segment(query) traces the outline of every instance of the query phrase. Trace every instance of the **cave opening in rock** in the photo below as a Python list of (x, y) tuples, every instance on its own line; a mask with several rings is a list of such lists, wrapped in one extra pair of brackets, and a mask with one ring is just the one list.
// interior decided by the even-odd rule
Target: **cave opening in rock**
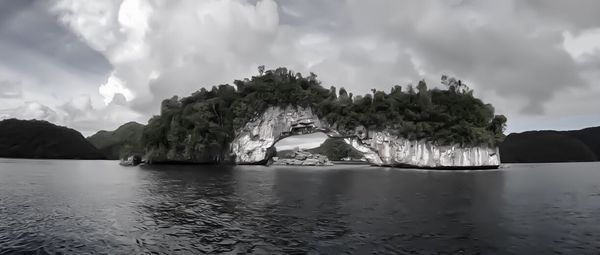
[(331, 161), (367, 161), (362, 153), (355, 149), (342, 138), (330, 137), (324, 133), (320, 132), (313, 132), (315, 133), (293, 135), (284, 138), (275, 143), (273, 147), (275, 148), (275, 159), (294, 159), (302, 158), (305, 156), (310, 156), (314, 158), (325, 158)]
[(282, 156), (279, 154), (291, 151), (302, 150), (309, 150), (317, 148), (322, 144), (328, 139), (327, 135), (321, 132), (315, 132), (315, 133), (296, 135), (289, 136), (282, 139), (276, 142), (273, 146), (277, 152), (277, 156)]

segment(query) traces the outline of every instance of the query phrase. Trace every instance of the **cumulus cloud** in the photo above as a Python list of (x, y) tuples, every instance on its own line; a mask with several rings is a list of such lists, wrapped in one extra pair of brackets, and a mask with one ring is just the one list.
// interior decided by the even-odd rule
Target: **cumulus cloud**
[(127, 99), (131, 100), (135, 97), (131, 90), (124, 86), (124, 82), (120, 79), (114, 75), (110, 75), (108, 79), (105, 84), (102, 84), (99, 88), (99, 92), (104, 98), (104, 103), (108, 105), (113, 99), (116, 95), (120, 95), (122, 97), (127, 101)]
[(141, 111), (147, 110), (150, 104), (155, 111), (157, 101), (174, 94), (187, 94), (204, 86), (230, 81), (236, 75), (246, 75), (261, 61), (257, 57), (262, 55), (258, 46), (268, 44), (278, 24), (278, 16), (275, 2), (269, 1), (261, 1), (254, 5), (239, 1), (198, 1), (156, 2), (131, 0), (106, 2), (90, 6), (82, 4), (78, 1), (60, 1), (53, 9), (61, 15), (60, 20), (74, 31), (93, 48), (102, 53), (114, 68), (114, 72), (99, 89), (107, 104), (116, 93), (123, 94), (133, 107)]

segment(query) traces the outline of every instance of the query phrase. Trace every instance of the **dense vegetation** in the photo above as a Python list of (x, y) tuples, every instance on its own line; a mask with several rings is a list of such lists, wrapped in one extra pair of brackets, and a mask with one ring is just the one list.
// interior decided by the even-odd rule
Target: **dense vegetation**
[(600, 127), (595, 127), (573, 131), (532, 131), (510, 134), (500, 146), (500, 152), (502, 163), (532, 163), (555, 162), (575, 162), (596, 161), (600, 160)]
[(452, 144), (456, 143), (465, 145), (496, 144), (504, 138), (503, 132), (506, 120), (502, 115), (494, 115), (493, 107), (474, 97), (472, 92), (462, 81), (442, 76), (442, 83), (446, 89), (429, 89), (425, 81), (420, 81), (415, 90), (410, 84), (404, 92), (402, 86), (394, 86), (389, 93), (373, 90), (371, 95), (355, 96), (342, 88), (323, 88), (313, 72), (307, 77), (283, 68), (265, 71), (263, 67), (259, 67), (259, 75), (247, 79), (234, 81), (234, 85), (218, 85), (209, 90), (203, 89), (183, 98), (173, 97), (162, 102), (160, 115), (152, 118), (144, 130), (142, 141), (152, 159), (182, 159), (194, 161), (219, 161), (227, 159), (228, 144), (234, 139), (234, 131), (240, 127), (250, 119), (259, 115), (269, 106), (309, 106), (336, 129), (344, 134), (354, 134), (355, 128), (362, 125), (370, 130), (388, 130), (395, 135), (411, 139), (426, 139), (441, 144)]
[(54, 125), (45, 121), (8, 119), (0, 122), (0, 157), (21, 158), (52, 159), (105, 159), (104, 155), (99, 151), (78, 132), (69, 128)]
[(109, 159), (115, 160), (118, 159), (125, 158), (131, 155), (144, 155), (144, 150), (141, 144), (142, 133), (144, 129), (144, 125), (134, 122), (130, 122), (121, 126), (117, 129), (113, 131), (100, 131), (93, 135), (87, 138), (93, 145), (97, 148)]

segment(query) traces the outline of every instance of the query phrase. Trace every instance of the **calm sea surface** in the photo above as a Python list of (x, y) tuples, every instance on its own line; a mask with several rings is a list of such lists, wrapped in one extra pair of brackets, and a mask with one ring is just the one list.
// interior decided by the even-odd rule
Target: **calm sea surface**
[(306, 254), (539, 254), (600, 254), (600, 163), (506, 165), (503, 169), (490, 171), (436, 171), (406, 170), (349, 165), (324, 168), (240, 166), (232, 167), (202, 166), (177, 166), (123, 167), (112, 161), (60, 161), (0, 159), (0, 254), (136, 254), (143, 253), (190, 254), (218, 253), (239, 254)]

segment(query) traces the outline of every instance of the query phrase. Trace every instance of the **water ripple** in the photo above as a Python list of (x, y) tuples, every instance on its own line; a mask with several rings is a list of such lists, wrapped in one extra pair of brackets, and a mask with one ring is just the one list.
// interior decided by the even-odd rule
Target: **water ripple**
[(312, 171), (305, 169), (277, 169), (258, 167), (204, 167), (168, 166), (125, 168), (111, 162), (69, 161), (53, 161), (47, 165), (18, 159), (0, 170), (0, 254), (457, 254), (487, 254), (510, 253), (541, 254), (558, 253), (597, 254), (600, 250), (600, 200), (597, 195), (599, 174), (596, 167), (573, 169), (567, 174), (553, 166), (543, 166), (516, 171), (514, 167), (492, 172), (475, 172), (452, 174), (427, 171), (402, 171), (335, 167), (326, 171)]

